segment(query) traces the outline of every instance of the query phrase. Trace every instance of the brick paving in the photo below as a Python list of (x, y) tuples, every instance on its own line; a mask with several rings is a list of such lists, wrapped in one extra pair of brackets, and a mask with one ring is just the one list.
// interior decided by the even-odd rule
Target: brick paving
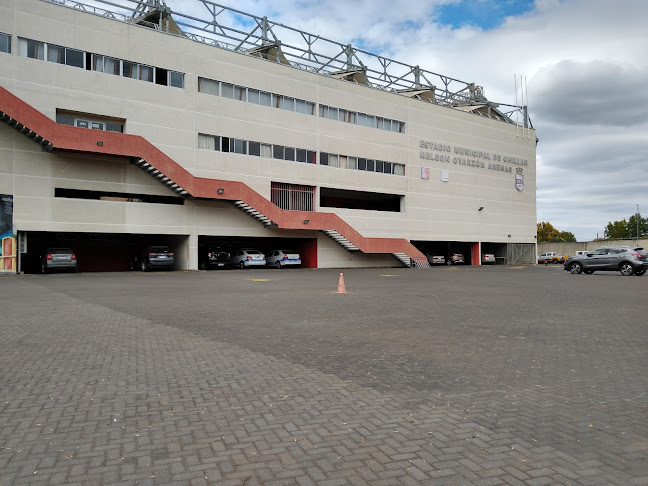
[(0, 329), (0, 484), (249, 485), (648, 485), (648, 277), (623, 277), (616, 273), (573, 276), (557, 267), (495, 267), (481, 268), (344, 270), (348, 294), (336, 295), (338, 270), (263, 270), (155, 273), (37, 275), (0, 278), (3, 301)]

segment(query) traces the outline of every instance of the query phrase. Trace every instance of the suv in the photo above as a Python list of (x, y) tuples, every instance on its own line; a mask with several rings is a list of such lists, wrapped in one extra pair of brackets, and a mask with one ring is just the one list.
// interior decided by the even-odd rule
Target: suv
[(230, 254), (222, 249), (220, 248), (211, 248), (213, 249), (208, 249), (204, 256), (200, 260), (199, 269), (204, 270), (211, 268), (228, 268), (229, 262)]
[(564, 262), (564, 269), (574, 274), (581, 274), (579, 273), (591, 274), (597, 271), (618, 271), (625, 276), (635, 275), (640, 276), (644, 274), (648, 268), (648, 260), (647, 255), (642, 248), (626, 246), (620, 246), (616, 247), (603, 247), (587, 253), (586, 255), (580, 255), (571, 257)]
[(150, 246), (146, 247), (134, 257), (132, 267), (134, 270), (139, 268), (142, 271), (148, 271), (154, 268), (158, 268), (171, 269), (174, 264), (174, 252), (171, 252), (167, 246)]
[(447, 265), (460, 264), (464, 264), (465, 262), (464, 255), (461, 253), (456, 251), (452, 251), (446, 259), (446, 261)]

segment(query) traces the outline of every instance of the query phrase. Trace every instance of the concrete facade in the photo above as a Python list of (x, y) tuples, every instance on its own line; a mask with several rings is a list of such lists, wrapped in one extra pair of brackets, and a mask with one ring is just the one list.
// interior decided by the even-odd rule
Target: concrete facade
[[(39, 0), (10, 0), (0, 5), (0, 32), (10, 35), (11, 53), (0, 53), (0, 86), (53, 121), (59, 113), (74, 113), (95, 120), (123, 120), (124, 133), (141, 136), (196, 178), (240, 182), (270, 201), (272, 182), (314, 186), (314, 212), (332, 213), (365, 238), (402, 239), (409, 241), (454, 241), (469, 244), (536, 244), (536, 139), (534, 130), (522, 130), (515, 125), (229, 51), (133, 25), (103, 18)], [(0, 193), (14, 196), (14, 226), (18, 232), (52, 232), (181, 235), (184, 256), (179, 268), (196, 269), (199, 236), (271, 237), (316, 239), (318, 267), (394, 265), (393, 250), (349, 252), (319, 230), (263, 226), (228, 202), (190, 198), (181, 205), (147, 204), (54, 197), (57, 189), (174, 196), (173, 192), (122, 157), (57, 149), (48, 151), (5, 124), (0, 125)], [(83, 51), (88, 56), (99, 54), (184, 74), (183, 89), (22, 56), (20, 38)], [(303, 149), (318, 153), (315, 165), (199, 148), (198, 133)], [(315, 104), (313, 116), (198, 92), (199, 77), (303, 100)], [(400, 195), (400, 212), (321, 207), (319, 195), (322, 188)], [(404, 122), (404, 134), (319, 117), (321, 104)], [(404, 176), (320, 165), (321, 152), (404, 164)], [(515, 179), (518, 169), (524, 178), (524, 190), (516, 190)]]

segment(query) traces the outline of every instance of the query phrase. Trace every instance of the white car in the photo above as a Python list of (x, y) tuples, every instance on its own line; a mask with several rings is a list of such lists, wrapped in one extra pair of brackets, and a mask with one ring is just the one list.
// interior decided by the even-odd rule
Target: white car
[(249, 249), (242, 249), (233, 254), (230, 258), (229, 262), (230, 266), (234, 267), (237, 266), (243, 269), (250, 266), (265, 266), (266, 262), (265, 255), (257, 250)]
[(484, 253), (482, 253), (481, 263), (484, 264), (494, 264), (496, 263), (496, 259), (494, 254)]
[(266, 264), (270, 266), (275, 266), (276, 268), (280, 268), (286, 265), (301, 265), (301, 260), (300, 255), (296, 252), (292, 250), (274, 250), (267, 254), (266, 259)]
[(446, 263), (445, 258), (445, 256), (441, 255), (427, 254), (427, 258), (430, 265), (435, 265), (444, 264)]

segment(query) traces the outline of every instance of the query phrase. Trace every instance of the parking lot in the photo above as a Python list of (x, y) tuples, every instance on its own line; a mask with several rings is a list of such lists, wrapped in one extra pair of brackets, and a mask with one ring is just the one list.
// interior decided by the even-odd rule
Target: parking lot
[(343, 270), (347, 294), (336, 294), (340, 270), (279, 269), (26, 275), (0, 278), (3, 300), (0, 338), (0, 485), (20, 484), (371, 485), (648, 485), (648, 278), (608, 273), (572, 276), (560, 266), (441, 266), (420, 271), (406, 268)]

